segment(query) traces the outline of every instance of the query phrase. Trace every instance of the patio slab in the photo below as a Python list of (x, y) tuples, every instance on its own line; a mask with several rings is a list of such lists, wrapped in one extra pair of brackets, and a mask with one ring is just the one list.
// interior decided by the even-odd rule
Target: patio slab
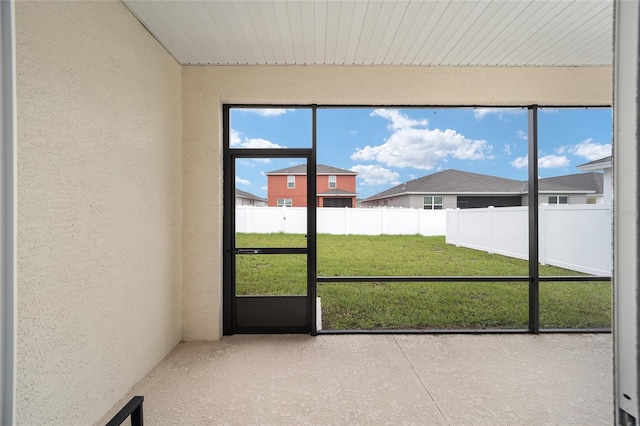
[(335, 335), (312, 337), (304, 335), (241, 335), (226, 337), (219, 342), (203, 343), (181, 343), (150, 373), (129, 392), (98, 424), (103, 424), (134, 395), (144, 395), (144, 423), (155, 425), (185, 424), (198, 425), (218, 424), (267, 425), (300, 424), (510, 424), (611, 424), (613, 419), (612, 362), (612, 335), (592, 335)]

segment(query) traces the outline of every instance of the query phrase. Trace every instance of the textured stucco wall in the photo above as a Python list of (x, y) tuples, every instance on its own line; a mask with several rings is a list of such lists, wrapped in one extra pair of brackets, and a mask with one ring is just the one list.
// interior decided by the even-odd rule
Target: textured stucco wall
[(181, 68), (120, 2), (22, 2), (16, 3), (18, 132), (18, 324), (17, 421), (19, 425), (87, 425), (97, 420), (181, 340)]
[(226, 103), (304, 104), (445, 105), (599, 105), (611, 103), (612, 71), (610, 67), (577, 68), (573, 67), (555, 68), (466, 67), (462, 68), (439, 67), (309, 66), (192, 66), (183, 68), (183, 213), (184, 228), (183, 249), (183, 333), (186, 340), (220, 339), (222, 328), (222, 149), (221, 104)]

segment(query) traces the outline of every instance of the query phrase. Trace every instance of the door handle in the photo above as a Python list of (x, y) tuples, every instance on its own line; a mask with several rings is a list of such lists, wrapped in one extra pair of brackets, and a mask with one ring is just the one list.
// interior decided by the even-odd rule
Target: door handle
[(235, 249), (235, 254), (261, 254), (262, 252), (262, 250), (258, 249)]

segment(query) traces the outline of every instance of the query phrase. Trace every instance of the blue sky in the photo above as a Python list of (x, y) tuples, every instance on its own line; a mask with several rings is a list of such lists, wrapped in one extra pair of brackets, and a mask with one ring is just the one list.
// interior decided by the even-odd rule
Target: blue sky
[[(434, 109), (358, 108), (318, 109), (317, 162), (358, 172), (357, 189), (359, 198), (365, 198), (401, 183), (446, 169), (455, 169), (521, 180), (527, 180), (527, 109), (465, 108)], [(576, 166), (611, 154), (612, 124), (611, 109), (539, 109), (539, 177), (547, 177), (578, 173)], [(307, 109), (234, 109), (231, 113), (231, 146), (236, 147), (311, 147), (311, 111)], [(266, 198), (266, 172), (301, 163), (295, 159), (278, 160), (248, 159), (236, 163), (236, 187)]]

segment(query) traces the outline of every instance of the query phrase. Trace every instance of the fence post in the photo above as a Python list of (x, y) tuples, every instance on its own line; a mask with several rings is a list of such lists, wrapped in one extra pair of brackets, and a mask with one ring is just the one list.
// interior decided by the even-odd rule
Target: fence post
[(346, 207), (344, 207), (345, 215), (344, 219), (345, 223), (345, 236), (348, 236), (349, 234), (348, 220), (349, 212), (350, 209)]
[(548, 203), (542, 203), (539, 205), (538, 226), (539, 255), (539, 263), (542, 265), (546, 265), (546, 249), (548, 237), (547, 234), (547, 225)]
[(381, 210), (381, 221), (380, 219), (381, 227), (381, 235), (384, 235), (384, 221), (385, 215), (384, 213), (386, 208), (384, 206)]
[(456, 214), (456, 239), (455, 243), (456, 247), (460, 247), (459, 241), (460, 231), (459, 232), (460, 224), (460, 219), (459, 215), (460, 211), (460, 208), (456, 208), (455, 210)]
[(418, 231), (419, 235), (425, 235), (423, 224), (424, 215), (423, 214), (424, 209), (420, 210), (417, 210), (418, 218)]
[(493, 244), (494, 240), (493, 235), (493, 216), (494, 206), (488, 206), (488, 213), (489, 223), (488, 230), (489, 234), (488, 245), (488, 252), (489, 254), (493, 254)]
[(446, 245), (451, 243), (449, 226), (450, 220), (449, 222), (450, 217), (449, 208), (443, 210), (445, 215), (445, 241)]

